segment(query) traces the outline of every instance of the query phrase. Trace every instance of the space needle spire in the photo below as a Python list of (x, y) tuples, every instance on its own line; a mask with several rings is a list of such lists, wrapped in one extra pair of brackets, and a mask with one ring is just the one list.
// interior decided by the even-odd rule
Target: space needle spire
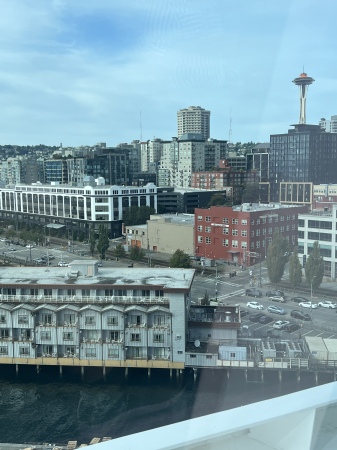
[(305, 124), (306, 122), (306, 97), (308, 86), (314, 82), (315, 80), (307, 75), (304, 71), (300, 74), (300, 76), (294, 79), (293, 83), (299, 86), (300, 98), (300, 109), (299, 124)]

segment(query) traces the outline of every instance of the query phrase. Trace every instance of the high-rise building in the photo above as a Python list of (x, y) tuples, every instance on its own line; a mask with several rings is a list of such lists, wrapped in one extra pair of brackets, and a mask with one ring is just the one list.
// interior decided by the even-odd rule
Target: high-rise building
[(187, 108), (182, 109), (177, 112), (178, 129), (178, 138), (187, 133), (197, 133), (202, 135), (204, 139), (210, 138), (210, 111), (204, 109), (199, 106), (191, 106)]

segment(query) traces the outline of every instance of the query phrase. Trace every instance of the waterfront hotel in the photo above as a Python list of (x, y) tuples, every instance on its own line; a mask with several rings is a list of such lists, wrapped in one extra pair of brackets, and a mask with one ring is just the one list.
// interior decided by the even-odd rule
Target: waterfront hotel
[(89, 177), (87, 185), (78, 186), (53, 184), (49, 185), (36, 184), (28, 185), (20, 184), (0, 187), (0, 218), (4, 219), (37, 224), (57, 228), (65, 227), (69, 231), (76, 230), (84, 233), (87, 238), (91, 229), (98, 230), (100, 224), (104, 224), (110, 238), (121, 236), (123, 211), (132, 206), (149, 206), (157, 210), (157, 187), (151, 183), (141, 187), (115, 186), (104, 185), (104, 178), (96, 179), (100, 185), (95, 185), (94, 180)]
[(98, 262), (93, 260), (72, 261), (70, 267), (31, 267), (27, 268), (5, 267), (0, 269), (0, 364), (57, 365), (64, 366), (137, 367), (179, 369), (184, 368), (185, 360), (186, 329), (190, 304), (190, 293), (194, 275), (194, 269), (116, 268), (98, 267)]

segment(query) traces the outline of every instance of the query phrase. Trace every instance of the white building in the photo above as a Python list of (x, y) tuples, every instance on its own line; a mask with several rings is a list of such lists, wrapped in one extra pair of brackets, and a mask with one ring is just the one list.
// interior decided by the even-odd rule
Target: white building
[(9, 267), (1, 269), (0, 330), (0, 364), (61, 365), (127, 367), (185, 368), (185, 353), (187, 313), (190, 303), (190, 292), (194, 274), (193, 269), (98, 268), (98, 262), (90, 260), (86, 261), (72, 261), (70, 268), (21, 268)]
[(187, 108), (182, 109), (177, 112), (178, 138), (187, 133), (198, 133), (202, 135), (204, 139), (210, 138), (210, 111), (204, 109), (199, 106), (191, 106)]

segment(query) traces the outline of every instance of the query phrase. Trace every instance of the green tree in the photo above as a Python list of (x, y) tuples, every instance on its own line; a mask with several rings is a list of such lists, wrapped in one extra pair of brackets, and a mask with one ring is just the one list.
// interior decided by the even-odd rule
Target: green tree
[(315, 291), (320, 285), (322, 283), (324, 271), (324, 263), (323, 259), (320, 255), (320, 250), (319, 246), (318, 241), (314, 241), (313, 248), (308, 258), (305, 267), (305, 274), (306, 280), (309, 286)]
[(107, 231), (103, 224), (101, 224), (99, 228), (99, 237), (97, 245), (97, 249), (100, 255), (101, 259), (105, 259), (105, 255), (107, 250), (108, 250), (110, 244)]
[(85, 238), (85, 233), (82, 231), (79, 232), (79, 236), (78, 238), (79, 242), (83, 242)]
[(169, 266), (173, 268), (190, 268), (191, 266), (191, 260), (189, 256), (183, 251), (179, 249), (177, 249), (170, 259), (169, 262)]
[(227, 203), (227, 199), (225, 191), (224, 193), (217, 193), (213, 195), (212, 196), (209, 203), (208, 202), (208, 207), (215, 206), (222, 206), (226, 204)]
[(135, 245), (133, 247), (132, 245), (129, 254), (130, 259), (134, 261), (138, 261), (142, 260), (145, 256), (145, 252), (142, 248)]
[(89, 239), (89, 248), (91, 256), (93, 256), (95, 251), (96, 243), (96, 237), (95, 230), (93, 229), (90, 230)]
[(280, 234), (279, 229), (276, 229), (273, 236), (272, 241), (268, 247), (266, 265), (267, 265), (268, 275), (271, 282), (276, 284), (280, 282), (282, 277), (284, 273), (285, 265), (288, 259), (289, 244), (287, 240)]
[(16, 235), (16, 231), (12, 228), (10, 228), (6, 230), (5, 236), (7, 239), (11, 239), (15, 237)]
[(126, 253), (123, 245), (122, 244), (118, 244), (115, 248), (113, 252), (113, 255), (117, 258), (122, 258), (126, 256)]
[(123, 213), (123, 221), (125, 225), (125, 226), (134, 225), (146, 224), (146, 221), (150, 219), (150, 215), (155, 214), (155, 209), (148, 206), (132, 206), (130, 207), (125, 209)]
[(298, 257), (298, 251), (296, 246), (294, 249), (294, 253), (290, 256), (289, 261), (289, 280), (294, 289), (300, 285), (302, 281), (302, 267)]

